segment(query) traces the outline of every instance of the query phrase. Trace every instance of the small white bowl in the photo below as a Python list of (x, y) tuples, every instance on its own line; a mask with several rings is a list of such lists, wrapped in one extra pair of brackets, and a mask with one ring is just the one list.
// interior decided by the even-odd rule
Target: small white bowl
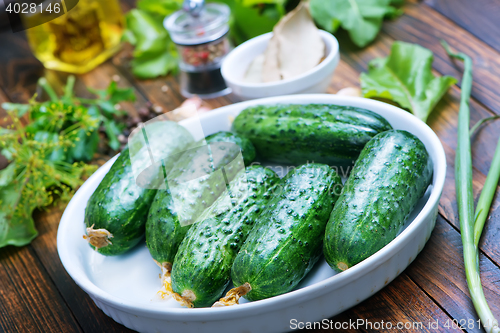
[(248, 83), (243, 81), (244, 76), (250, 64), (256, 57), (264, 52), (267, 47), (268, 42), (273, 34), (272, 32), (253, 38), (240, 45), (230, 52), (224, 60), (221, 67), (221, 72), (227, 86), (231, 88), (233, 93), (244, 100), (290, 94), (321, 93), (326, 92), (339, 61), (339, 45), (337, 39), (331, 34), (320, 29), (320, 34), (326, 46), (326, 56), (321, 63), (312, 69), (294, 78), (280, 81), (264, 83)]

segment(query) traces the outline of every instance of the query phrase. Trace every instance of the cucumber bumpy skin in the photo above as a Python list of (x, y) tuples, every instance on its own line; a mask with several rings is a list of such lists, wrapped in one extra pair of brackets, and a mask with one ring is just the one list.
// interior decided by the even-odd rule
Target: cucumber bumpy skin
[(385, 118), (373, 112), (363, 109), (351, 107), (325, 104), (315, 104), (303, 105), (292, 104), (288, 105), (263, 105), (250, 107), (242, 111), (235, 119), (232, 126), (234, 131), (249, 138), (255, 146), (259, 157), (278, 163), (294, 164), (311, 163), (325, 163), (332, 166), (352, 165), (366, 143), (377, 134), (392, 128)]
[[(86, 233), (84, 237), (95, 250), (104, 255), (119, 255), (129, 250), (139, 243), (144, 236), (147, 215), (157, 190), (153, 189), (148, 189), (138, 186), (130, 157), (130, 149), (128, 145), (117, 158), (110, 169), (87, 202), (84, 221), (86, 226)], [(192, 135), (183, 127), (174, 122), (164, 121), (148, 125), (149, 140), (153, 151), (160, 156), (171, 156), (183, 150), (194, 141)], [(144, 170), (152, 164), (147, 147), (141, 147), (141, 140), (131, 140), (131, 148), (136, 153), (134, 165), (138, 170)], [(165, 170), (169, 171), (174, 163), (168, 159), (165, 163)], [(154, 179), (157, 174), (151, 169), (148, 178)], [(170, 140), (168, 144), (164, 144), (166, 140)], [(161, 170), (158, 166), (156, 173)]]
[[(232, 168), (232, 161), (241, 153), (245, 164), (250, 164), (255, 157), (255, 149), (249, 140), (236, 134), (227, 132), (219, 132), (207, 137), (206, 142), (211, 146), (211, 152), (205, 149), (189, 151), (182, 155), (173, 168), (171, 172), (177, 172), (179, 176), (195, 174), (202, 169), (210, 169), (212, 173), (184, 184), (184, 190), (178, 193), (178, 203), (181, 207), (175, 205), (170, 189), (159, 190), (150, 208), (146, 225), (146, 243), (152, 257), (162, 269), (162, 280), (169, 283), (169, 278), (173, 262), (179, 246), (192, 225), (181, 225), (177, 212), (180, 207), (185, 213), (196, 218), (218, 198), (226, 188), (220, 185), (222, 179), (220, 174), (214, 174), (213, 171), (224, 168), (229, 179), (234, 177), (239, 168)], [(218, 145), (219, 142), (226, 143), (232, 143), (235, 145)], [(185, 205), (194, 200), (196, 205)], [(199, 147), (202, 142), (196, 142), (194, 146)], [(167, 287), (165, 293), (169, 293)]]
[[(301, 166), (287, 174), (280, 182), (283, 191), (269, 202), (268, 207), (259, 218), (262, 222), (255, 226), (237, 256), (232, 267), (232, 281), (235, 286), (239, 286), (229, 291), (227, 296), (220, 300), (217, 305), (230, 305), (246, 292), (245, 298), (252, 301), (271, 297), (291, 291), (308, 273), (322, 254), (322, 242), (327, 221), (334, 204), (340, 194), (342, 187), (341, 179), (335, 171), (327, 165), (319, 164), (309, 164)], [(242, 288), (247, 290), (241, 292)]]
[(237, 134), (228, 132), (219, 132), (205, 138), (208, 146), (199, 147), (199, 143), (195, 144), (195, 148), (185, 152), (171, 170), (167, 177), (172, 197), (177, 204), (176, 211), (185, 224), (191, 224), (196, 222), (198, 217), (226, 190), (226, 184), (240, 171), (244, 169), (245, 165), (251, 163), (255, 157), (255, 149), (248, 139)]
[(91, 246), (103, 255), (120, 255), (137, 245), (144, 235), (147, 216), (150, 206), (157, 191), (143, 188), (136, 185), (129, 156), (129, 149), (125, 148), (118, 157), (89, 200), (85, 210), (85, 224), (87, 228), (87, 234), (83, 237), (88, 240)]
[(185, 237), (176, 255), (172, 271), (172, 288), (181, 303), (188, 306), (201, 307), (210, 306), (221, 296), (231, 279), (231, 267), (238, 252), (252, 228), (257, 223), (258, 217), (265, 208), (277, 183), (280, 179), (272, 170), (258, 166), (249, 166), (230, 186), (232, 202), (228, 202), (221, 197), (211, 207), (216, 216), (194, 224)]
[(432, 179), (433, 167), (432, 161), (423, 143), (414, 135), (402, 130), (392, 130), (377, 135), (366, 145), (355, 165), (353, 170), (346, 183), (343, 191), (332, 212), (326, 229), (324, 243), (324, 254), (327, 262), (335, 271), (343, 271), (362, 261), (375, 253), (395, 238), (399, 234), (417, 203), (424, 194)]

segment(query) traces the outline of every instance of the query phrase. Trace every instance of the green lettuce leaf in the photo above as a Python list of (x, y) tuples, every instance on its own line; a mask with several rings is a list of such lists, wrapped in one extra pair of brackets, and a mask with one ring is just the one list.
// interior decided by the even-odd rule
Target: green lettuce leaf
[(141, 0), (137, 2), (137, 8), (148, 12), (155, 13), (164, 17), (165, 17), (182, 8), (183, 0)]
[[(23, 246), (30, 243), (38, 234), (32, 217), (32, 213), (36, 206), (30, 205), (21, 206), (26, 203), (22, 196), (23, 183), (12, 181), (5, 186), (0, 186), (0, 205), (2, 208), (0, 211), (0, 248), (7, 245)], [(7, 173), (10, 166), (11, 171), (16, 168), (13, 162), (5, 169), (0, 171), (0, 174)], [(22, 209), (17, 208), (22, 207)]]
[(396, 102), (401, 106), (408, 109), (421, 120), (426, 121), (429, 115), (435, 106), (446, 92), (448, 88), (457, 82), (455, 78), (448, 76), (436, 77), (432, 72), (433, 55), (431, 51), (418, 45), (398, 41), (393, 43), (391, 50), (391, 54), (385, 58), (377, 58), (370, 62), (368, 73), (362, 73), (360, 78), (362, 91), (365, 98), (378, 97), (388, 99)]
[(337, 30), (339, 26), (348, 31), (350, 37), (355, 44), (360, 47), (364, 47), (375, 39), (381, 28), (384, 17), (388, 17), (392, 18), (401, 14), (401, 11), (393, 6), (394, 1), (388, 0), (311, 0), (310, 5), (310, 11), (313, 18), (323, 28), (333, 33)]
[(265, 33), (272, 31), (274, 26), (285, 13), (284, 6), (288, 0), (266, 0), (262, 1), (254, 0), (219, 0), (210, 2), (218, 2), (227, 4), (230, 8), (231, 12), (230, 23), (230, 34), (237, 45), (250, 39)]
[(177, 60), (176, 53), (173, 54), (169, 53), (161, 53), (154, 57), (143, 59), (145, 58), (137, 58), (131, 61), (132, 66), (132, 70), (133, 74), (139, 78), (145, 79), (165, 75), (169, 73), (176, 73), (178, 65)]
[[(153, 78), (174, 71), (177, 67), (176, 50), (167, 32), (163, 26), (157, 15), (151, 13), (145, 10), (133, 9), (126, 14), (127, 31), (125, 35), (127, 40), (135, 45), (134, 54), (134, 59), (132, 62), (132, 70), (134, 74), (140, 78)], [(143, 8), (153, 9), (154, 2), (144, 1), (140, 2)], [(161, 6), (163, 3), (157, 3), (156, 6)]]

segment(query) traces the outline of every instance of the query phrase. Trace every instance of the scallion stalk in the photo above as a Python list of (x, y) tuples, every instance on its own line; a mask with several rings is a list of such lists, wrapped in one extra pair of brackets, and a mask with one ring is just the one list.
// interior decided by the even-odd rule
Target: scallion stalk
[(471, 144), (469, 133), (470, 113), (469, 103), (472, 86), (472, 59), (468, 56), (462, 53), (453, 53), (447, 44), (443, 40), (442, 44), (449, 56), (464, 61), (464, 72), (462, 80), (461, 95), (458, 123), (458, 137), (455, 162), (455, 173), (457, 202), (459, 217), (466, 277), (468, 286), (473, 304), (485, 330), (488, 332), (500, 332), (497, 321), (491, 311), (488, 305), (484, 295), (480, 277), (478, 248), (474, 240), (474, 209), (472, 185), (472, 167)]
[(477, 122), (470, 130), (470, 135), (472, 136), (477, 130), (477, 129), (485, 123), (490, 121), (493, 120), (500, 118), (500, 115), (495, 115), (495, 116), (484, 118)]
[(489, 171), (482, 190), (477, 204), (475, 216), (474, 231), (474, 241), (477, 248), (479, 242), (483, 229), (486, 220), (493, 200), (500, 177), (500, 139), (499, 139)]
[(43, 77), (38, 80), (38, 85), (42, 87), (46, 92), (51, 100), (51, 101), (55, 102), (59, 101), (59, 99), (56, 93), (53, 88), (49, 85), (47, 80)]

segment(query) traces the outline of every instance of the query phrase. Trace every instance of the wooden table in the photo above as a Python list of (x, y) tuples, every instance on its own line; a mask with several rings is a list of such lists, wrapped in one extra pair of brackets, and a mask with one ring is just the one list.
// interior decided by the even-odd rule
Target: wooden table
[[(403, 273), (374, 296), (334, 318), (335, 321), (346, 322), (362, 319), (374, 323), (391, 322), (395, 327), (397, 323), (423, 323), (423, 328), (403, 329), (399, 331), (455, 331), (451, 326), (452, 319), (461, 320), (478, 319), (472, 304), (465, 279), (455, 193), (454, 168), (460, 88), (454, 85), (436, 107), (428, 123), (441, 139), (447, 155), (448, 171), (435, 230), (422, 252)], [(368, 62), (373, 58), (387, 55), (394, 39), (417, 43), (432, 50), (435, 54), (434, 69), (436, 73), (461, 77), (461, 64), (450, 61), (439, 44), (439, 39), (445, 39), (455, 49), (473, 56), (475, 68), (471, 105), (471, 123), (500, 112), (500, 3), (494, 0), (426, 0), (421, 2), (409, 1), (404, 8), (405, 14), (394, 21), (384, 23), (382, 32), (374, 43), (362, 50), (353, 47), (343, 33), (339, 34), (342, 55), (340, 63), (329, 89), (332, 94), (347, 86), (359, 86), (359, 73), (366, 71)], [(52, 208), (44, 212), (36, 212), (35, 218), (39, 236), (28, 246), (18, 248), (11, 246), (0, 249), (0, 331), (13, 332), (43, 331), (50, 332), (121, 332), (127, 329), (106, 316), (72, 280), (61, 265), (56, 248), (56, 233), (62, 209)], [(37, 79), (45, 74), (63, 80), (63, 74), (51, 72), (44, 73), (43, 67), (32, 55), (23, 33), (9, 33), (0, 33), (0, 101), (27, 102), (35, 91)], [(138, 81), (132, 76), (129, 69), (126, 50), (91, 72), (78, 78), (77, 90), (84, 95), (83, 84), (96, 88), (105, 88), (112, 78), (119, 79), (119, 85), (135, 87), (138, 98), (133, 107), (141, 107), (147, 101), (171, 111), (183, 102), (177, 79), (171, 76), (153, 80)], [(500, 317), (500, 198), (496, 197), (480, 246), (480, 264), (486, 297), (496, 317)], [(474, 191), (476, 200), (485, 180), (500, 132), (500, 122), (494, 122), (483, 128), (473, 141)], [(218, 107), (238, 101), (233, 95), (208, 101), (209, 106)], [(133, 7), (134, 0), (121, 2), (125, 11)], [(429, 329), (428, 325), (438, 321), (439, 330)], [(481, 331), (476, 326), (462, 330), (469, 332)], [(365, 325), (361, 331), (378, 331)], [(165, 92), (161, 89), (165, 84), (169, 89)]]

